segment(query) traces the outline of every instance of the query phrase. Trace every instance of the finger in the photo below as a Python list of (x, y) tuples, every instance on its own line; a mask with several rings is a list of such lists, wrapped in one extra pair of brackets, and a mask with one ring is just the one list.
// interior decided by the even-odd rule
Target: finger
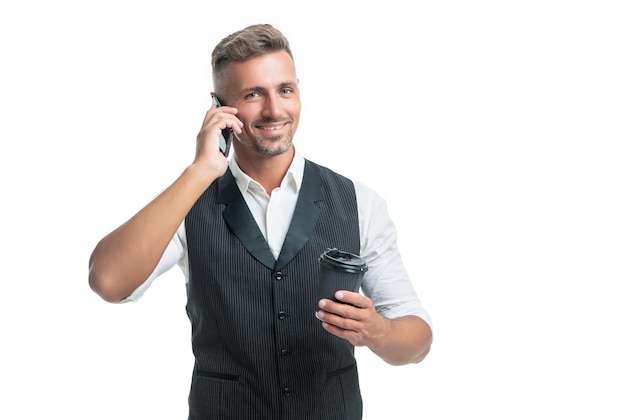
[(242, 132), (243, 122), (236, 117), (237, 109), (235, 108), (222, 106), (216, 109), (209, 110), (208, 115), (208, 120), (206, 124), (214, 124), (221, 130), (229, 128), (239, 134)]
[(353, 318), (348, 317), (340, 315), (330, 312), (319, 310), (316, 315), (319, 320), (323, 322), (331, 325), (343, 330), (358, 331), (360, 325), (360, 321)]
[(353, 331), (344, 329), (326, 322), (322, 322), (322, 324), (323, 328), (327, 330), (329, 332), (341, 338), (348, 339), (354, 336), (355, 332)]
[(340, 290), (335, 293), (335, 298), (341, 302), (349, 304), (357, 307), (366, 309), (373, 306), (371, 299), (358, 293), (344, 290)]
[(352, 305), (342, 302), (337, 302), (327, 299), (323, 299), (319, 302), (319, 306), (327, 316), (331, 315), (335, 315), (341, 318), (345, 318), (358, 319), (360, 318), (357, 313), (359, 309)]

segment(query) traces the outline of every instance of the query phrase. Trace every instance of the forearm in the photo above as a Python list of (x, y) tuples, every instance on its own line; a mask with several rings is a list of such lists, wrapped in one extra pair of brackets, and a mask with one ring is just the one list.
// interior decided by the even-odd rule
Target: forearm
[(405, 316), (393, 320), (385, 319), (386, 331), (375, 344), (368, 346), (371, 350), (389, 364), (394, 365), (401, 365), (413, 363), (417, 363), (423, 360), (429, 352), (432, 341), (432, 332), (430, 326), (423, 320), (416, 316)]
[(186, 215), (197, 199), (218, 175), (204, 172), (194, 165), (190, 165), (174, 183), (125, 223), (103, 238), (94, 249), (89, 262), (89, 283), (91, 288), (106, 301), (117, 302), (129, 295), (146, 280), (155, 268), (165, 249)]

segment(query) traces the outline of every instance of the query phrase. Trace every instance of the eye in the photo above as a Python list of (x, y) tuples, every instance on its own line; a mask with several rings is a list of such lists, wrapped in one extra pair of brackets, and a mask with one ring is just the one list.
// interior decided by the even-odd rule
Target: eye
[(255, 98), (259, 96), (259, 93), (257, 92), (250, 92), (252, 93), (248, 93), (245, 97), (246, 99), (250, 99)]
[(290, 88), (285, 88), (280, 91), (280, 93), (283, 95), (287, 95), (293, 92), (294, 91)]

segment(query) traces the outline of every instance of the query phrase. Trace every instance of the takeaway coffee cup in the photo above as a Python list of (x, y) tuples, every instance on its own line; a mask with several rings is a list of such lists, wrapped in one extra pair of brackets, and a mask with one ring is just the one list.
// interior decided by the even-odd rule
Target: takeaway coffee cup
[(366, 261), (359, 256), (333, 248), (329, 248), (319, 256), (319, 273), (318, 277), (319, 281), (318, 296), (318, 300), (323, 298), (330, 299), (337, 301), (334, 296), (335, 292), (339, 290), (346, 290), (358, 292), (361, 286), (364, 274), (368, 269)]

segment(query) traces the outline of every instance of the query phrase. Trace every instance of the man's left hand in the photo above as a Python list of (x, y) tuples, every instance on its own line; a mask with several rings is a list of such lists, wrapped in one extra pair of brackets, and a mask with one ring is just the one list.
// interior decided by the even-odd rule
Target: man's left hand
[(390, 321), (377, 313), (371, 299), (358, 293), (340, 290), (335, 293), (335, 298), (341, 302), (337, 302), (327, 299), (323, 299), (318, 303), (320, 309), (316, 314), (317, 318), (321, 320), (324, 328), (331, 333), (347, 340), (354, 346), (377, 346), (389, 332), (391, 328)]

